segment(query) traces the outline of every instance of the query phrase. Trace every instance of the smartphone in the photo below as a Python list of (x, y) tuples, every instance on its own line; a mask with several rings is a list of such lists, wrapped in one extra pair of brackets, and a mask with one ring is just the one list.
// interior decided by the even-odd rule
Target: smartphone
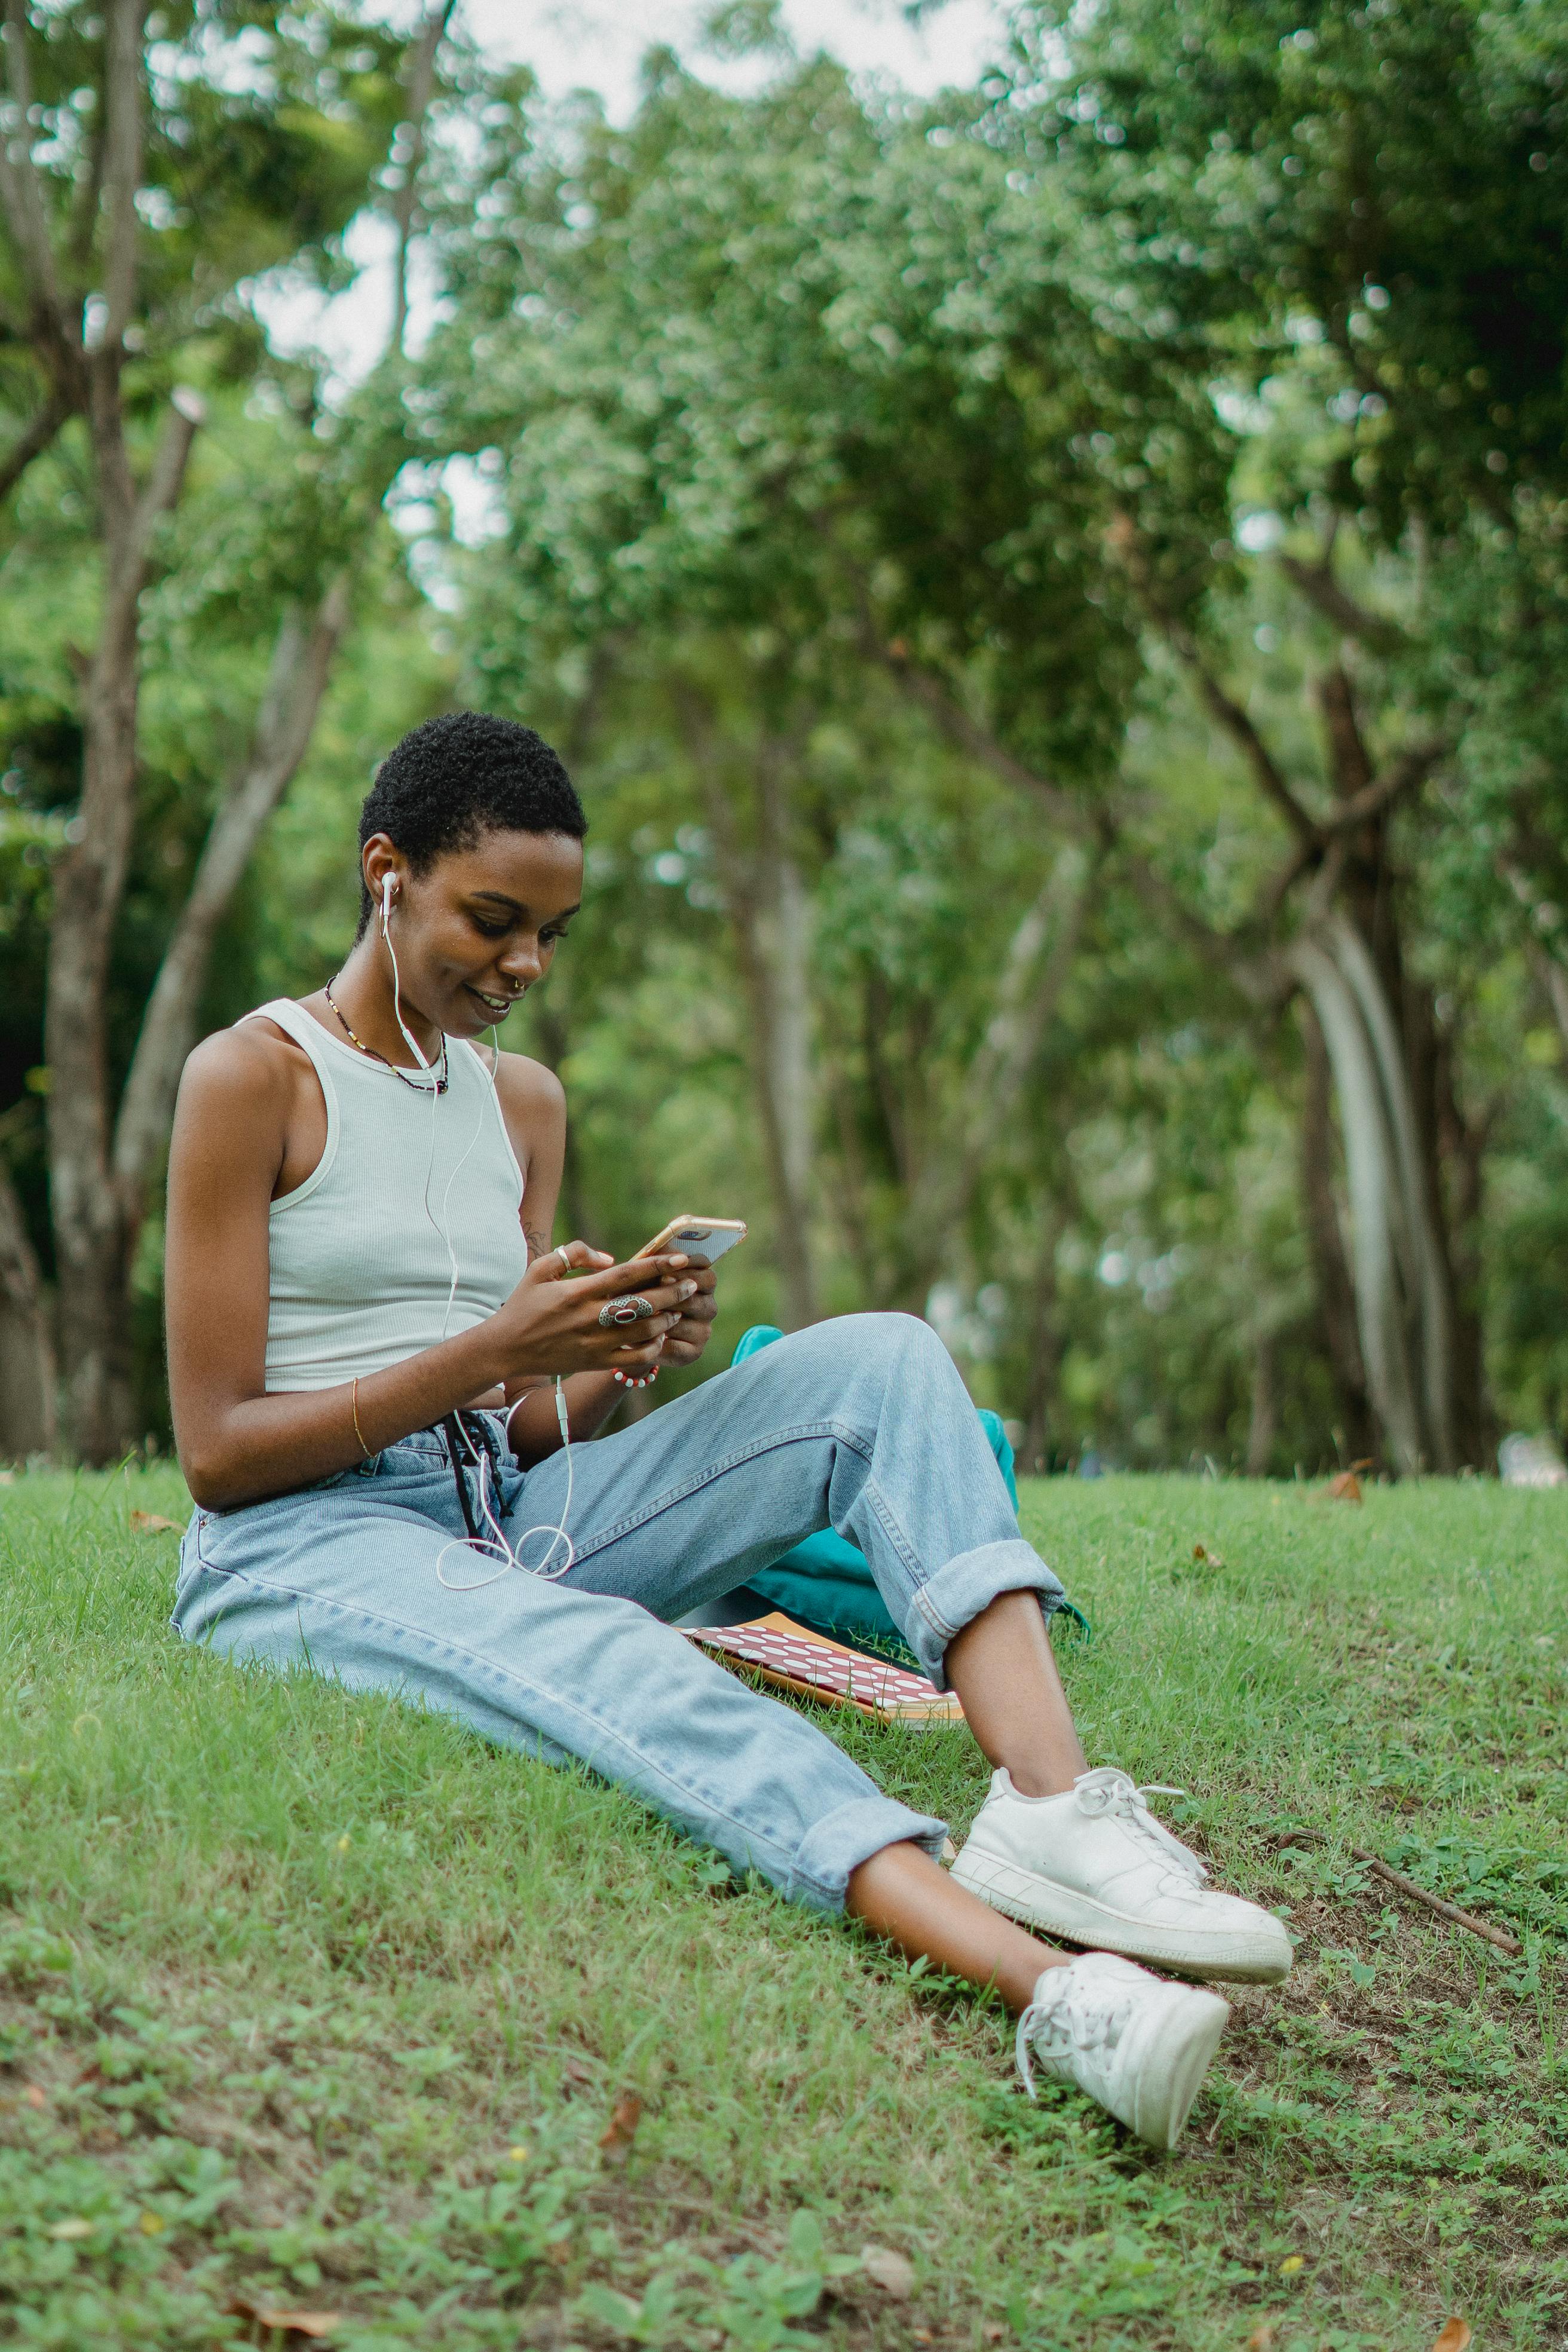
[(682, 1250), (703, 1256), (711, 1263), (745, 1238), (749, 1228), (741, 1221), (687, 1214), (673, 1218), (659, 1234), (637, 1254), (642, 1259)]

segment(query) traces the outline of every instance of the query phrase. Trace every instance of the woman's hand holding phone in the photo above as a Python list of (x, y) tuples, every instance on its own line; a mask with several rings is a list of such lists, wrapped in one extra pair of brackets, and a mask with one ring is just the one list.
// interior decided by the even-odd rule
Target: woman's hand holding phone
[[(711, 1270), (690, 1265), (683, 1253), (616, 1265), (607, 1255), (575, 1240), (537, 1258), (491, 1321), (490, 1329), (502, 1352), (501, 1379), (508, 1388), (525, 1377), (615, 1370), (637, 1374), (664, 1360), (668, 1337), (690, 1319), (700, 1328), (705, 1319), (694, 1310), (700, 1298), (704, 1272), (711, 1287)], [(642, 1297), (655, 1309), (653, 1315), (628, 1325), (601, 1326), (599, 1313), (607, 1301), (623, 1297)], [(701, 1349), (688, 1342), (679, 1360), (690, 1361)]]
[(706, 1347), (716, 1315), (716, 1278), (713, 1261), (746, 1238), (747, 1228), (743, 1221), (684, 1213), (669, 1222), (642, 1251), (644, 1257), (663, 1258), (673, 1246), (684, 1254), (677, 1262), (685, 1265), (697, 1278), (698, 1287), (666, 1339), (660, 1361), (681, 1365), (697, 1361)]
[(717, 1312), (715, 1269), (706, 1258), (693, 1253), (684, 1258), (688, 1277), (695, 1282), (695, 1291), (686, 1298), (677, 1319), (666, 1336), (658, 1362), (683, 1366), (698, 1360), (706, 1347)]

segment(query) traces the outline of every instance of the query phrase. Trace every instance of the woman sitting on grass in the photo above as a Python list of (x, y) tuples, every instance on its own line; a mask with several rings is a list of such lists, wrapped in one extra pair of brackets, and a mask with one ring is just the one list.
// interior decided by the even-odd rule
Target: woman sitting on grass
[[(185, 1068), (172, 1150), (167, 1255), (170, 1381), (180, 1459), (197, 1507), (184, 1545), (174, 1624), (229, 1656), (310, 1666), (351, 1686), (400, 1692), (539, 1758), (580, 1760), (796, 1902), (855, 1915), (901, 1948), (1001, 1995), (1019, 2013), (1019, 2065), (1078, 2084), (1156, 2147), (1175, 2142), (1228, 2013), (1223, 2000), (1133, 1966), (1141, 1958), (1196, 1977), (1273, 1981), (1289, 1969), (1289, 1939), (1270, 1913), (1217, 1892), (1121, 1770), (1086, 1769), (1046, 1632), (1063, 1588), (1026, 1541), (962, 1381), (930, 1328), (904, 1315), (851, 1316), (793, 1334), (617, 1434), (588, 1446), (627, 1381), (701, 1355), (714, 1311), (714, 1271), (678, 1253), (617, 1265), (580, 1240), (550, 1247), (563, 1158), (564, 1100), (549, 1071), (473, 1043), (545, 974), (582, 898), (584, 809), (558, 758), (527, 728), (463, 713), (416, 729), (384, 761), (361, 816), (362, 914), (356, 944), (331, 983), (300, 1002), (278, 1000), (201, 1045)], [(938, 1865), (945, 1825), (890, 1800), (816, 1724), (738, 1681), (675, 1631), (672, 1621), (732, 1590), (813, 1531), (832, 1526), (860, 1548), (896, 1624), (936, 1686), (956, 1690), (994, 1778), (952, 1875)], [(1037, 1938), (1034, 1927), (1090, 1948), (1075, 1956)]]

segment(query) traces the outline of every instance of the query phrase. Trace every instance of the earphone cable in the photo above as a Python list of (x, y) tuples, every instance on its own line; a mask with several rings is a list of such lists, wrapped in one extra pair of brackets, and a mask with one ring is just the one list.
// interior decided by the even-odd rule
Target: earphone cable
[[(442, 1340), (449, 1336), (450, 1321), (458, 1285), (458, 1269), (455, 1250), (451, 1242), (448, 1212), (452, 1188), (479, 1142), (485, 1122), (489, 1103), (481, 1093), (479, 1118), (464, 1152), (450, 1172), (443, 1194), (439, 1231), (447, 1246), (450, 1271), (449, 1289), (441, 1331)], [(499, 1067), (500, 1051), (496, 1027), (491, 1028), (492, 1050), (495, 1055), (495, 1067), (482, 1074), (491, 1096), (499, 1096), (494, 1071)], [(427, 1215), (429, 1212), (427, 1174), (426, 1202)]]
[[(489, 1498), (492, 1467), (488, 1445), (477, 1445), (458, 1415), (447, 1417), (447, 1440), (464, 1505), (465, 1525), (470, 1525), (464, 1466), (458, 1459), (452, 1431), (459, 1433), (478, 1476), (478, 1521), (489, 1533), (474, 1531), (446, 1545), (436, 1559), (437, 1579), (448, 1591), (462, 1592), (480, 1590), (514, 1570), (554, 1581), (569, 1572), (577, 1557), (568, 1527), (575, 1475), (569, 1421), (561, 1374), (554, 1377), (555, 1407), (566, 1468), (566, 1491), (560, 1523), (531, 1526), (512, 1547)], [(447, 1337), (460, 1275), (447, 1220), (452, 1188), (480, 1138), (487, 1107), (481, 1095), (480, 1116), (465, 1150), (447, 1178), (439, 1221), (430, 1204), (430, 1184), (436, 1167), (437, 1085), (432, 1085), (430, 1136), (424, 1191), (426, 1215), (447, 1250), (451, 1277), (441, 1337)], [(400, 974), (389, 929), (394, 879), (389, 874), (383, 882), (382, 927), (393, 970), (395, 1018), (404, 1037), (423, 1070), (435, 1069), (406, 1025), (401, 1013)], [(464, 1583), (453, 1583), (442, 1571), (447, 1552), (458, 1548), (493, 1558), (500, 1552), (501, 1563), (492, 1575)], [(552, 1538), (537, 1566), (530, 1564), (518, 1556), (535, 1534)], [(500, 1100), (494, 1068), (482, 1071), (483, 1082)], [(505, 1414), (509, 1444), (511, 1417), (523, 1400), (520, 1396)], [(563, 1543), (566, 1556), (558, 1568), (547, 1565)], [(499, 1068), (499, 1037), (492, 1027), (492, 1045)], [(450, 1057), (443, 1036), (443, 1056)]]
[(431, 1206), (430, 1191), (437, 1158), (437, 1101), (451, 1077), (450, 1050), (443, 1034), (440, 1065), (431, 1063), (404, 1021), (401, 1011), (400, 971), (390, 931), (390, 915), (393, 899), (393, 877), (389, 873), (383, 881), (382, 928), (393, 971), (395, 1016), (401, 1033), (422, 1069), (438, 1071), (444, 1064), (447, 1076), (421, 1088), (416, 1080), (405, 1079), (417, 1090), (430, 1095), (430, 1122), (426, 1175), (422, 1193), (426, 1218), (447, 1251), (449, 1269), (449, 1286), (441, 1337), (447, 1338), (460, 1272), (447, 1218), (452, 1186), (479, 1140), (483, 1120), (483, 1109), (468, 1147), (448, 1178), (443, 1198), (441, 1217), (438, 1221)]
[[(459, 1594), (484, 1589), (514, 1570), (553, 1581), (566, 1575), (576, 1562), (575, 1549), (568, 1530), (574, 1477), (572, 1444), (562, 1377), (556, 1374), (553, 1383), (557, 1418), (565, 1457), (566, 1490), (559, 1523), (542, 1523), (524, 1530), (514, 1547), (508, 1539), (488, 1494), (492, 1467), (488, 1447), (475, 1445), (466, 1428), (458, 1423), (477, 1475), (479, 1490), (477, 1521), (489, 1530), (451, 1539), (437, 1557), (436, 1573), (444, 1589)], [(464, 1582), (455, 1582), (443, 1572), (443, 1561), (449, 1551), (459, 1549), (493, 1559), (500, 1555), (500, 1564), (491, 1574)], [(538, 1564), (531, 1563), (519, 1556), (534, 1535), (547, 1535), (551, 1539)], [(560, 1544), (564, 1543), (567, 1555), (557, 1568), (548, 1565)], [(509, 1431), (511, 1415), (522, 1401), (520, 1397), (506, 1415)]]

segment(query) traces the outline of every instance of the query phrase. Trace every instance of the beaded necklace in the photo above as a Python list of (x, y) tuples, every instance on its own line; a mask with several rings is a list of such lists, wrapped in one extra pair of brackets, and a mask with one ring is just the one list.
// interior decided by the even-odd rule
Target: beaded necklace
[[(323, 990), (328, 1003), (353, 1046), (364, 1056), (376, 1062), (416, 1092), (426, 1093), (433, 1090), (385, 1056), (359, 1039), (334, 999), (330, 982)], [(443, 1033), (440, 1059), (433, 1092), (438, 1096), (447, 1090), (449, 1080), (447, 1042)]]

